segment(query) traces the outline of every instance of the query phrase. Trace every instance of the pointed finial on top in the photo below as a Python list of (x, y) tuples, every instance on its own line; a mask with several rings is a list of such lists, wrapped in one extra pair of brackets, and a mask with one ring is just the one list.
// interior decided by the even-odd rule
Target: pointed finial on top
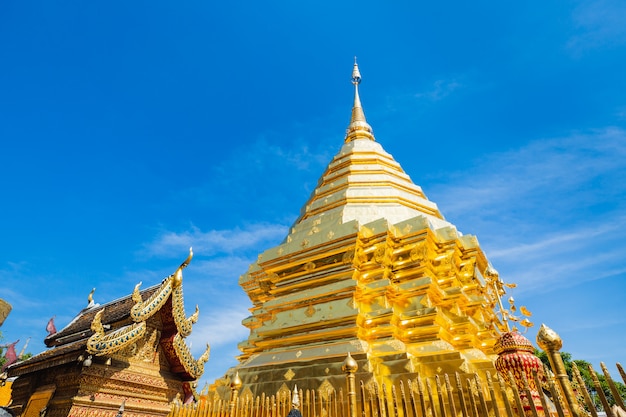
[(367, 123), (361, 104), (358, 91), (358, 86), (361, 82), (361, 76), (355, 56), (355, 61), (354, 63), (351, 81), (355, 88), (354, 105), (353, 105), (351, 121), (348, 127), (345, 142), (349, 142), (359, 138), (374, 140), (373, 132), (371, 126)]
[(357, 85), (360, 84), (361, 80), (361, 77), (357, 62), (357, 57), (355, 56), (354, 58), (355, 60), (353, 68), (352, 77), (352, 83), (353, 85)]
[(300, 404), (297, 385), (294, 385), (294, 388), (292, 398), (292, 408), (297, 409), (299, 408)]
[(93, 296), (95, 292), (96, 288), (92, 288), (92, 289), (88, 296), (88, 307), (93, 307), (95, 304), (93, 297)]
[(124, 413), (125, 409), (125, 403), (126, 399), (124, 399), (120, 406), (117, 415), (116, 413), (116, 417), (122, 417)]

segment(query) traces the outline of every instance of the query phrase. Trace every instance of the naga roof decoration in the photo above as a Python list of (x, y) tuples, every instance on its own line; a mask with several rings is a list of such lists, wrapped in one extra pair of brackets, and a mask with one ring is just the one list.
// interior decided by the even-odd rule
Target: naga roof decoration
[[(193, 252), (191, 248), (189, 255), (185, 261), (180, 265), (176, 272), (163, 280), (158, 291), (151, 296), (144, 302), (139, 290), (141, 282), (136, 285), (132, 296), (133, 301), (136, 303), (131, 310), (131, 318), (136, 322), (145, 321), (157, 312), (167, 302), (175, 287), (180, 289), (182, 281), (182, 270), (187, 267), (193, 256)], [(175, 296), (181, 300), (175, 304), (183, 310), (181, 312), (184, 318), (184, 307), (182, 301), (182, 290)], [(176, 321), (178, 325), (179, 320)]]
[(183, 338), (180, 334), (176, 334), (173, 339), (173, 347), (179, 359), (181, 360), (181, 364), (188, 373), (195, 376), (196, 378), (201, 376), (204, 371), (204, 364), (208, 361), (210, 353), (210, 347), (207, 343), (205, 351), (198, 360), (194, 359), (190, 351)]
[(99, 356), (111, 354), (128, 345), (135, 342), (146, 334), (146, 322), (134, 323), (111, 332), (109, 334), (105, 334), (101, 319), (104, 309), (102, 309), (95, 316), (90, 329), (95, 333), (87, 340), (87, 351), (92, 354)]
[(175, 327), (173, 338), (163, 342), (167, 356), (183, 369), (185, 373), (196, 379), (203, 374), (204, 364), (208, 359), (209, 353), (209, 345), (205, 353), (196, 361), (185, 342), (184, 338), (191, 334), (193, 324), (197, 321), (199, 310), (197, 306), (194, 313), (188, 318), (185, 313), (182, 286), (182, 270), (188, 266), (193, 256), (193, 252), (191, 248), (189, 255), (173, 274), (164, 279), (156, 290), (144, 301), (140, 289), (141, 283), (136, 285), (131, 298), (134, 304), (130, 311), (130, 317), (134, 323), (115, 329), (107, 334), (101, 321), (105, 309), (101, 309), (94, 317), (91, 326), (93, 333), (87, 342), (87, 352), (96, 356), (100, 356), (113, 354), (132, 344), (145, 335), (147, 326), (146, 321), (160, 311), (171, 300), (171, 313)]

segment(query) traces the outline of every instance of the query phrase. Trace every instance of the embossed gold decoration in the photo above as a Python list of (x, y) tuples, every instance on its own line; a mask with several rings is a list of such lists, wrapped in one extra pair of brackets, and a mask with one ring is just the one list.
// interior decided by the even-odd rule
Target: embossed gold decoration
[(288, 381), (290, 381), (295, 376), (295, 372), (291, 369), (288, 369), (286, 373), (284, 374), (284, 378)]

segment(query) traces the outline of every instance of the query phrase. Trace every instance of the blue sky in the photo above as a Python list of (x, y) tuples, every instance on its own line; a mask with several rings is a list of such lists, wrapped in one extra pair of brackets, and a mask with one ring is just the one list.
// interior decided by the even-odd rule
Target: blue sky
[(60, 329), (86, 304), (89, 291), (96, 286), (95, 300), (102, 303), (129, 293), (138, 281), (150, 286), (175, 270), (192, 245), (196, 256), (183, 276), (188, 312), (198, 303), (202, 314), (190, 339), (198, 356), (208, 340), (213, 350), (203, 379), (212, 381), (235, 363), (236, 344), (248, 336), (241, 323), (251, 304), (236, 282), (258, 253), (282, 240), (330, 159), (341, 147), (352, 104), (351, 68), (356, 54), (362, 72), (361, 101), (377, 139), (461, 232), (475, 235), (503, 280), (519, 284), (511, 295), (532, 311), (537, 326), (527, 334), (534, 341), (539, 323), (545, 323), (563, 336), (565, 350), (592, 363), (625, 361), (626, 243), (626, 4), (620, 0), (473, 2), (304, 2), (282, 1), (250, 2), (77, 2), (1, 2), (0, 7), (0, 176), (3, 198), (0, 219), (0, 296), (15, 308), (1, 329), (7, 342), (32, 337), (28, 350), (34, 353), (44, 350), (45, 324), (53, 315)]

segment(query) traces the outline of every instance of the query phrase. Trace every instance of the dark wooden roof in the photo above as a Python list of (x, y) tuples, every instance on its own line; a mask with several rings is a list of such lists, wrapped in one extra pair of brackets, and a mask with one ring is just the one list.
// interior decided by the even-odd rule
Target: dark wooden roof
[[(58, 332), (48, 336), (44, 340), (45, 344), (50, 348), (26, 360), (14, 364), (9, 367), (9, 375), (15, 376), (32, 371), (40, 366), (48, 367), (58, 365), (76, 360), (79, 355), (78, 351), (84, 351), (87, 340), (93, 333), (91, 329), (91, 324), (96, 313), (104, 308), (105, 310), (102, 319), (103, 324), (111, 324), (130, 318), (130, 310), (135, 305), (131, 294), (125, 296), (102, 305), (96, 305), (83, 309), (68, 325)], [(142, 299), (146, 299), (159, 289), (160, 284), (141, 290)], [(70, 355), (74, 351), (77, 355)]]
[(48, 368), (76, 361), (77, 365), (79, 355), (84, 352), (87, 339), (83, 339), (58, 347), (49, 349), (27, 359), (16, 363), (8, 367), (8, 372), (11, 377), (18, 376), (41, 369)]
[[(48, 336), (43, 340), (47, 347), (57, 347), (90, 337), (93, 333), (91, 330), (91, 324), (96, 313), (104, 308), (105, 311), (102, 317), (102, 323), (106, 325), (128, 318), (131, 309), (135, 303), (132, 299), (132, 293), (118, 299), (102, 305), (96, 305), (84, 309), (64, 328), (58, 332)], [(160, 284), (141, 291), (142, 299), (147, 299), (159, 288)]]

